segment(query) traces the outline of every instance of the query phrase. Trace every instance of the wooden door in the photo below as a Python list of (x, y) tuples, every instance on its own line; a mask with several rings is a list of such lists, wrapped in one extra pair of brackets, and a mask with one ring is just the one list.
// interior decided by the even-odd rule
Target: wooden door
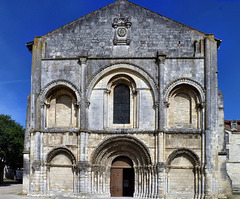
[(123, 169), (121, 168), (113, 168), (111, 169), (110, 184), (110, 188), (111, 196), (114, 197), (123, 196)]
[(116, 158), (115, 158), (112, 163), (110, 178), (110, 192), (112, 197), (131, 196), (133, 196), (134, 190), (134, 173), (133, 164), (130, 158), (129, 158), (125, 156), (120, 156)]

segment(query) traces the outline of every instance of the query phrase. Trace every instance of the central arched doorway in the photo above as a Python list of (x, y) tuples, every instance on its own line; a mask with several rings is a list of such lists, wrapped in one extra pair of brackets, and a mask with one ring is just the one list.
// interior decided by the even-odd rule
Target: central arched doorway
[(131, 159), (125, 156), (119, 156), (113, 160), (111, 167), (110, 187), (111, 196), (113, 197), (130, 196), (132, 197), (134, 192), (134, 174), (133, 163)]

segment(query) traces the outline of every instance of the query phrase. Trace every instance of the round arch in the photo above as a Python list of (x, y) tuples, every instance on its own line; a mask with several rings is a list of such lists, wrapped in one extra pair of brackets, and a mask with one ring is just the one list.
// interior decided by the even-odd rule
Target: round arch
[(58, 79), (60, 80), (55, 80), (49, 83), (45, 86), (44, 87), (41, 91), (40, 94), (40, 102), (43, 103), (44, 103), (49, 92), (53, 89), (58, 86), (62, 86), (66, 87), (75, 93), (77, 101), (77, 104), (80, 104), (81, 96), (80, 98), (80, 93), (76, 86), (71, 82), (66, 80), (64, 80)]
[(191, 150), (187, 148), (180, 148), (178, 149), (177, 149), (170, 154), (168, 158), (166, 163), (167, 163), (168, 166), (170, 166), (172, 161), (177, 157), (179, 156), (186, 155), (190, 161), (193, 165), (194, 166), (199, 166), (200, 164), (200, 160), (197, 154)]
[(46, 158), (46, 163), (49, 164), (53, 158), (60, 154), (64, 154), (66, 156), (71, 160), (72, 164), (76, 164), (76, 159), (73, 153), (68, 149), (64, 147), (60, 147), (52, 149), (47, 155)]
[(201, 85), (197, 82), (188, 78), (179, 78), (181, 79), (177, 79), (172, 82), (166, 86), (166, 87), (163, 92), (164, 94), (164, 102), (168, 102), (168, 97), (169, 99), (170, 94), (174, 89), (175, 88), (180, 85), (188, 85), (196, 89), (198, 92), (200, 96), (200, 102), (204, 102), (205, 100), (205, 91)]
[(154, 81), (152, 77), (146, 72), (139, 67), (135, 65), (128, 63), (116, 63), (109, 66), (108, 66), (95, 75), (87, 86), (86, 91), (86, 96), (88, 101), (90, 101), (90, 99), (91, 93), (94, 87), (102, 77), (106, 76), (105, 75), (113, 72), (120, 69), (123, 69), (130, 72), (131, 73), (136, 73), (144, 79), (149, 85), (152, 91), (153, 96), (155, 104), (157, 101), (158, 103), (158, 93), (157, 86)]
[(133, 161), (134, 166), (147, 166), (152, 164), (151, 157), (148, 149), (145, 145), (144, 143), (132, 136), (128, 136), (124, 135), (125, 136), (117, 136), (111, 137), (107, 139), (100, 143), (96, 149), (93, 152), (91, 156), (91, 161), (92, 165), (104, 165), (111, 166), (112, 160), (119, 156), (125, 156), (129, 158)]

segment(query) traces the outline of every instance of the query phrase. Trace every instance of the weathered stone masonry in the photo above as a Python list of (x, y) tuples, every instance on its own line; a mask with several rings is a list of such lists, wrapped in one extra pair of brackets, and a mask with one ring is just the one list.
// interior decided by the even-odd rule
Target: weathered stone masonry
[(31, 91), (28, 102), (24, 157), (24, 182), (23, 191), (31, 195), (48, 196), (55, 196), (59, 195), (80, 197), (90, 197), (131, 196), (137, 198), (214, 198), (223, 197), (231, 192), (230, 180), (224, 169), (227, 155), (224, 140), (222, 97), (217, 84), (217, 49), (221, 42), (212, 35), (205, 34), (125, 0), (119, 0), (107, 6), (40, 37), (35, 37), (33, 42), (28, 43), (28, 47), (32, 52), (32, 74)]

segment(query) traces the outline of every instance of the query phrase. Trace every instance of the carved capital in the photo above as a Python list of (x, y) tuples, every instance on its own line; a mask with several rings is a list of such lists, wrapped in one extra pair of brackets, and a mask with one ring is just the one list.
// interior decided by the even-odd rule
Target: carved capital
[(167, 167), (165, 163), (163, 162), (159, 162), (156, 164), (156, 168), (157, 172), (163, 172)]
[(43, 104), (47, 107), (45, 108), (50, 108), (50, 104), (49, 103), (45, 103)]
[(39, 160), (35, 160), (32, 165), (32, 169), (35, 171), (39, 171), (41, 167), (41, 161)]
[(198, 103), (197, 106), (200, 110), (201, 109), (205, 108), (206, 103), (204, 102), (200, 102), (202, 103)]
[(79, 161), (78, 163), (77, 161), (76, 167), (77, 171), (88, 171), (88, 170), (90, 167), (91, 166), (88, 161)]
[(97, 173), (101, 173), (106, 172), (106, 170), (107, 168), (103, 166), (99, 165), (95, 165), (91, 167), (92, 171)]
[(159, 102), (155, 102), (153, 106), (154, 109), (157, 109), (159, 106)]
[(88, 101), (85, 102), (85, 107), (88, 108), (89, 108), (90, 104), (90, 102)]
[(165, 64), (165, 61), (167, 56), (165, 55), (156, 55), (159, 57), (157, 57), (160, 64)]
[(83, 56), (79, 57), (78, 63), (81, 65), (86, 65), (87, 61), (87, 57), (86, 56)]
[(165, 108), (169, 108), (170, 104), (169, 102), (165, 101), (164, 104)]
[(109, 94), (110, 94), (111, 90), (110, 89), (106, 89), (105, 91), (104, 89), (104, 93)]

